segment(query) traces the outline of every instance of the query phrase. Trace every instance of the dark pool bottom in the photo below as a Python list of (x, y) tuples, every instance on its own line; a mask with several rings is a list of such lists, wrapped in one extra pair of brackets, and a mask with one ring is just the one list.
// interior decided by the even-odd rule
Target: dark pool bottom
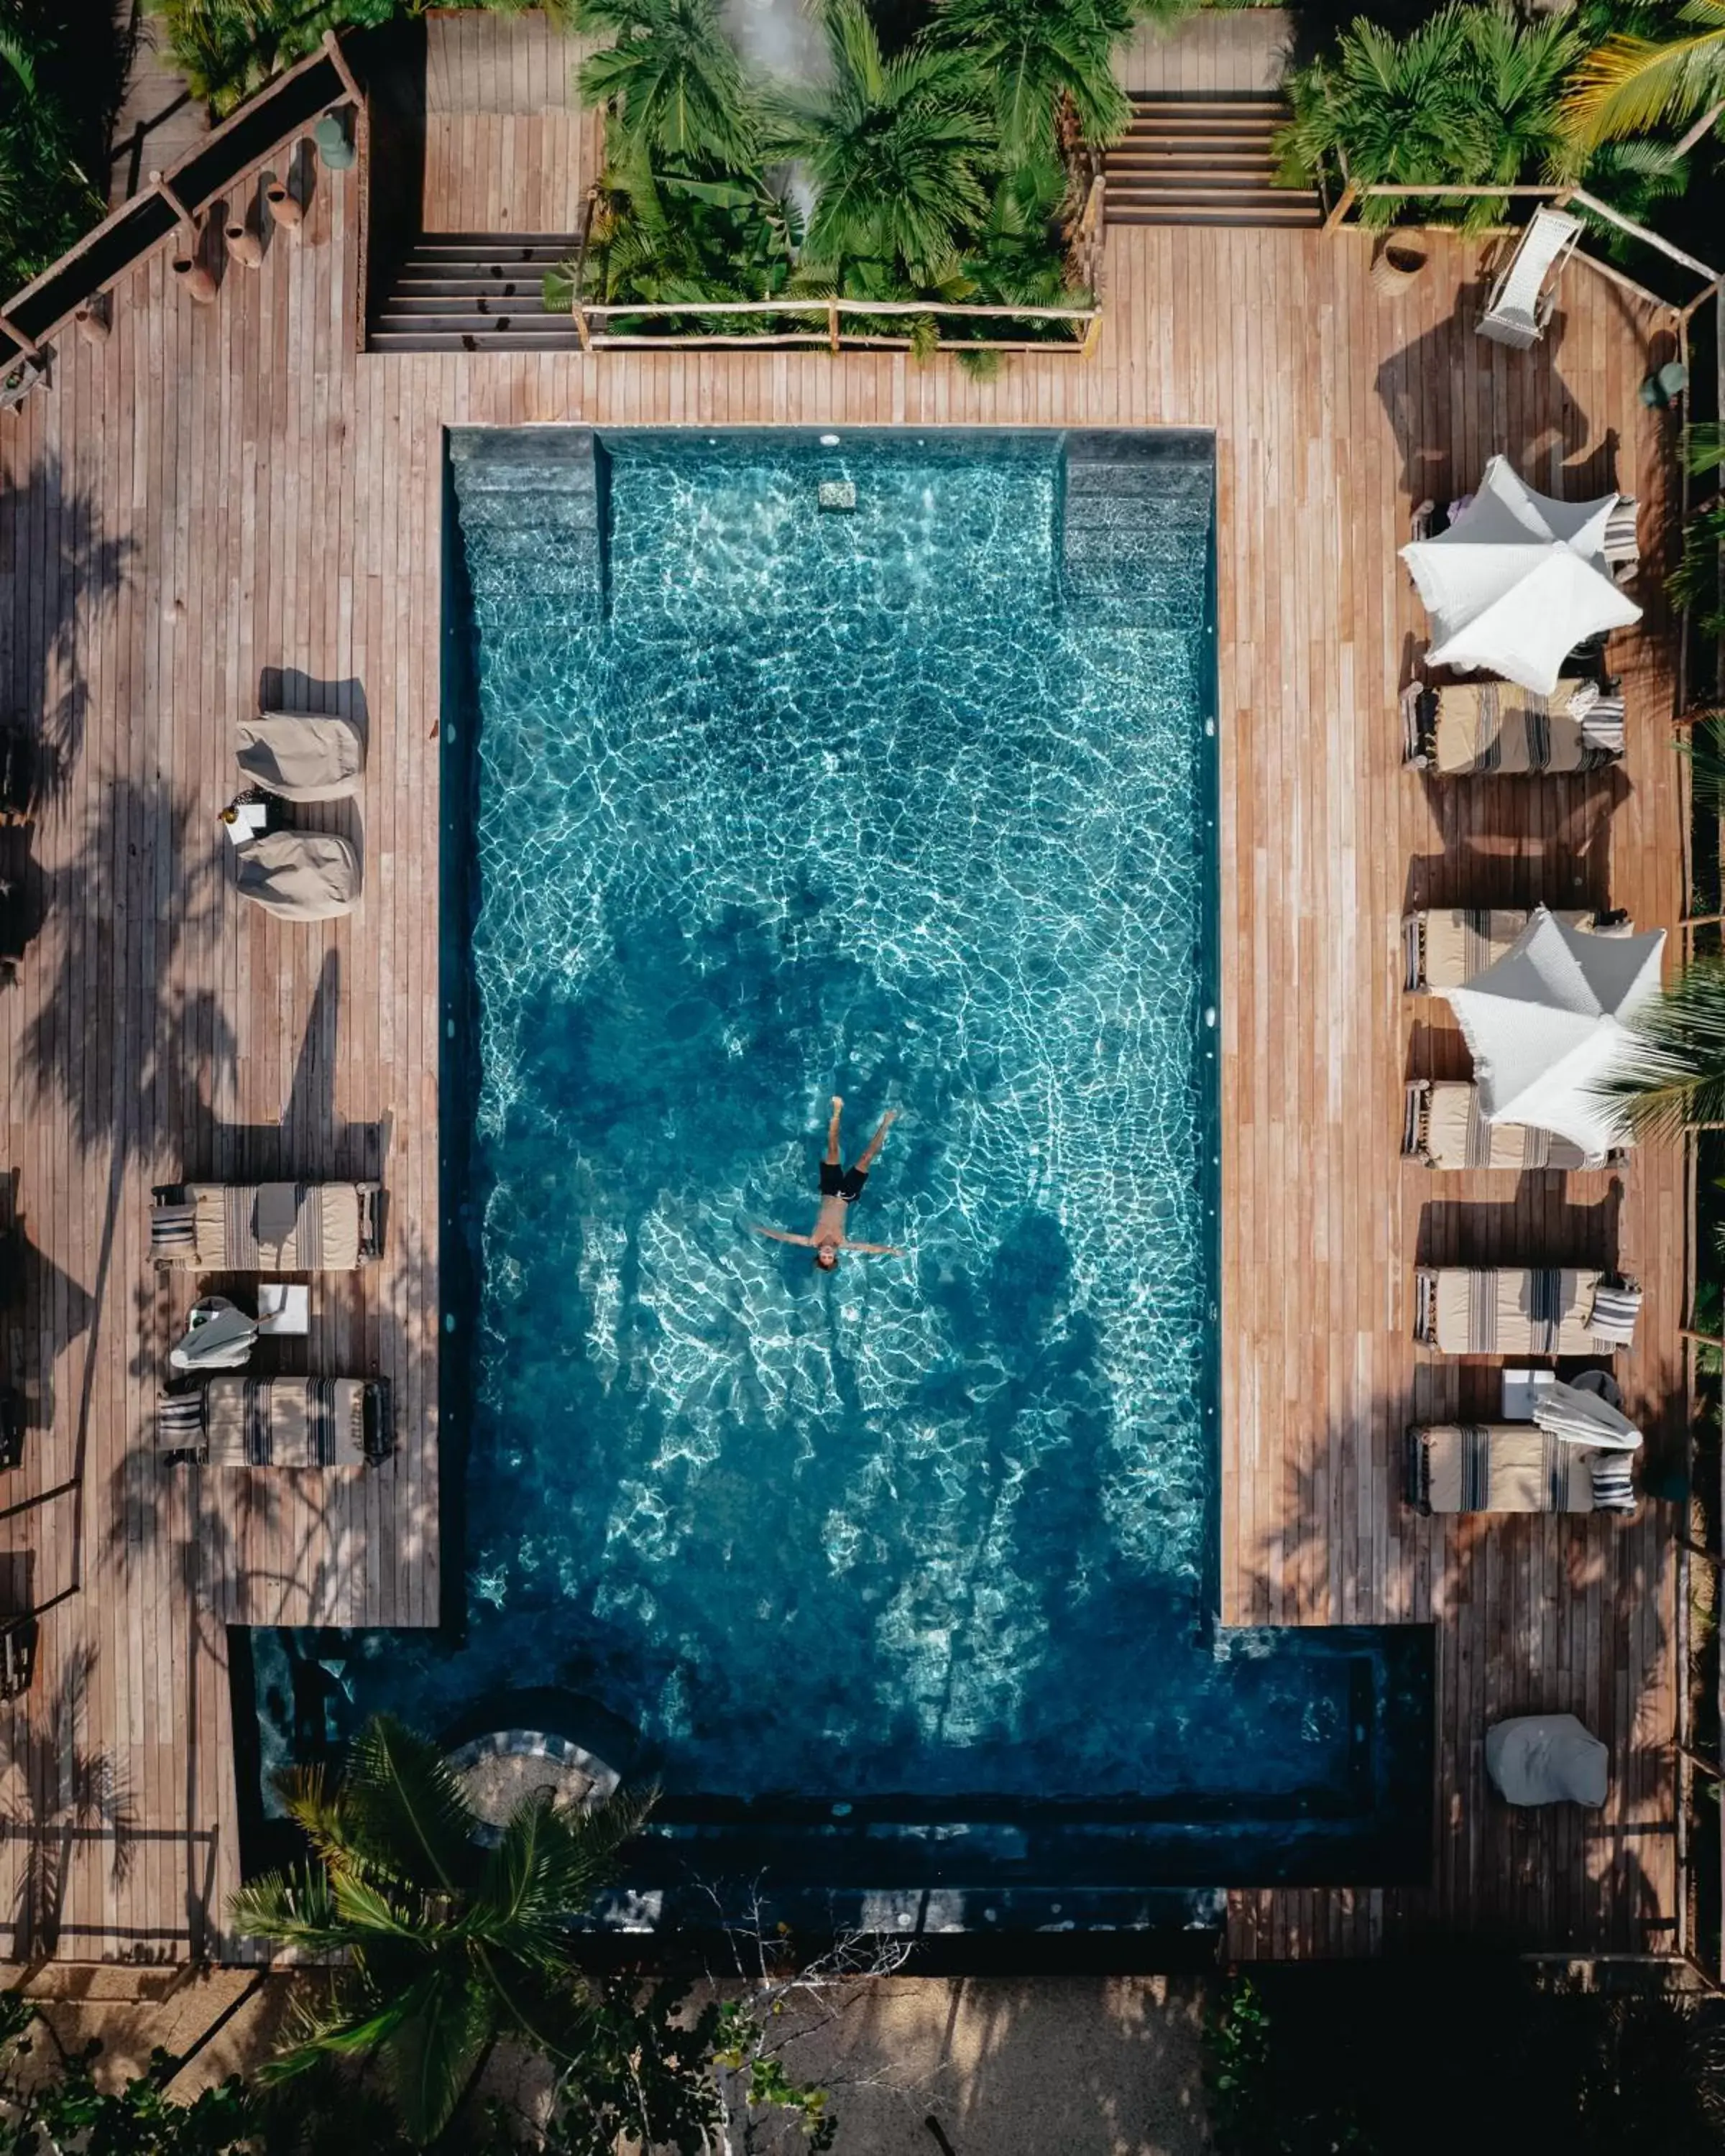
[[(1428, 1626), (1219, 1631), (1216, 1645), (1346, 1702), (1346, 1726), (1324, 1749), (1322, 1782), (1247, 1794), (1248, 1759), (1216, 1760), (1214, 1781), (1153, 1798), (1040, 1801), (1029, 1796), (885, 1794), (855, 1800), (762, 1797), (744, 1802), (668, 1793), (602, 1918), (612, 1926), (675, 1936), (751, 1909), (761, 1892), (772, 1918), (809, 1927), (988, 1934), (1095, 1929), (1172, 1933), (1217, 1918), (1219, 1887), (1420, 1884), (1430, 1873), (1434, 1635)], [(336, 1763), (364, 1708), (387, 1702), (391, 1635), (309, 1630), (231, 1634), (245, 1870), (249, 1873), (295, 1855), (295, 1840), (267, 1791), (270, 1774), (287, 1763)], [(475, 1700), (437, 1733), (453, 1745), (480, 1731), (507, 1727), (552, 1730), (611, 1758), (626, 1772), (637, 1765), (631, 1732), (599, 1707), (572, 1692), (544, 1687)], [(455, 1666), (459, 1649), (441, 1640), (433, 1651)]]

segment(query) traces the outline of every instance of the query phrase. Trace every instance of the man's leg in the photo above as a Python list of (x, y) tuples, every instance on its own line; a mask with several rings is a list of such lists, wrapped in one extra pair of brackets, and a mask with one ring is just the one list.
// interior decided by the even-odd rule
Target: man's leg
[(896, 1110), (889, 1110), (855, 1164), (857, 1173), (865, 1174), (880, 1152), (888, 1131), (896, 1118)]
[(839, 1130), (843, 1104), (842, 1097), (835, 1094), (832, 1098), (832, 1108), (827, 1140), (827, 1148), (824, 1158), (826, 1164), (839, 1165), (841, 1159), (839, 1147)]

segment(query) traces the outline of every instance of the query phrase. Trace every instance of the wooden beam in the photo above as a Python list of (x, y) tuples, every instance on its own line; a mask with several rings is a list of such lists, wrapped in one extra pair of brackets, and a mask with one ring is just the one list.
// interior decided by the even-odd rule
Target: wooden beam
[(1348, 181), (1327, 215), (1322, 229), (1327, 234), (1342, 225), (1358, 198), (1359, 191), (1354, 182)]
[(350, 95), (357, 104), (364, 105), (365, 95), (347, 61), (339, 37), (333, 28), (326, 28), (321, 44), (339, 74)]
[(1571, 201), (1639, 239), (1711, 283), (1717, 280), (1719, 271), (1634, 221), (1580, 188), (1576, 188)]

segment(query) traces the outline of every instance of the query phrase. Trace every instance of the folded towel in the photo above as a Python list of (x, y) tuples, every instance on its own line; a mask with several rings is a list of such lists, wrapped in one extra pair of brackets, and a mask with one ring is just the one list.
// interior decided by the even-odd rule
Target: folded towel
[(1636, 1286), (1610, 1286), (1602, 1284), (1596, 1291), (1588, 1325), (1594, 1338), (1603, 1346), (1627, 1348), (1632, 1344), (1643, 1291)]
[(255, 1240), (260, 1248), (278, 1251), (293, 1235), (300, 1209), (300, 1187), (293, 1183), (275, 1182), (258, 1185), (255, 1204)]

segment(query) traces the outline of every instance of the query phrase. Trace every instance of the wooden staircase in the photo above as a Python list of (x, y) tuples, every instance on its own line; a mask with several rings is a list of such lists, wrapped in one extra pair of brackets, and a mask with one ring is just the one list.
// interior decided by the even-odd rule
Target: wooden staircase
[(1127, 137), (1105, 152), (1107, 223), (1113, 226), (1164, 224), (1308, 228), (1322, 223), (1322, 208), (1315, 192), (1276, 186), (1272, 136), (1289, 116), (1285, 100), (1275, 95), (1215, 95), (1132, 94), (1132, 119)]
[(579, 338), (571, 314), (547, 311), (541, 290), (545, 274), (573, 256), (579, 242), (572, 234), (427, 233), (416, 241), (368, 328), (368, 349), (382, 352), (531, 351), (579, 349)]

